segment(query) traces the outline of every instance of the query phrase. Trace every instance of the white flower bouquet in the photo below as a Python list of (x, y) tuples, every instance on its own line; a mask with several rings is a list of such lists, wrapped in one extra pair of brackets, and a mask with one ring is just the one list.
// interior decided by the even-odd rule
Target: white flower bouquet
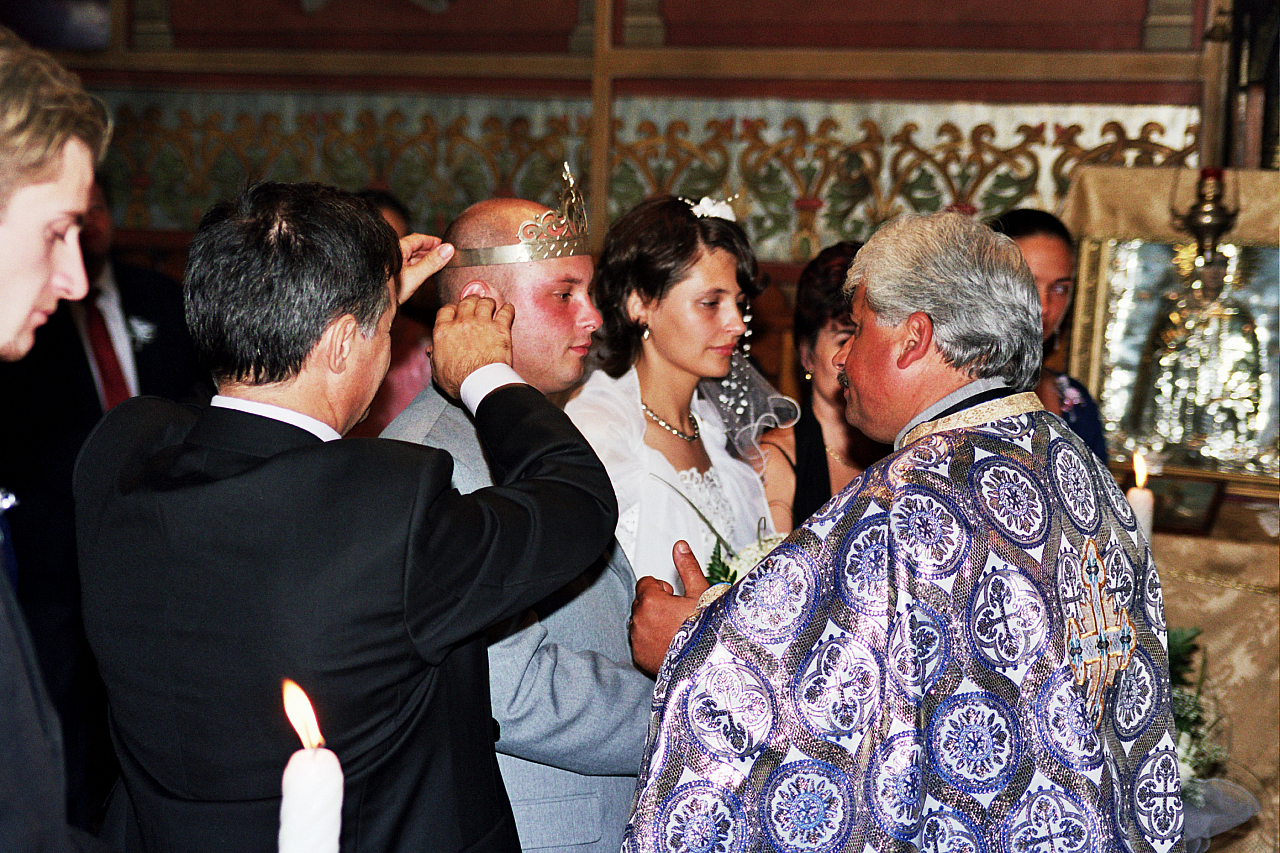
[(705, 573), (709, 581), (716, 583), (724, 582), (733, 583), (745, 574), (786, 538), (786, 534), (765, 534), (751, 544), (735, 552), (729, 550), (726, 557), (721, 548), (722, 539), (717, 541)]

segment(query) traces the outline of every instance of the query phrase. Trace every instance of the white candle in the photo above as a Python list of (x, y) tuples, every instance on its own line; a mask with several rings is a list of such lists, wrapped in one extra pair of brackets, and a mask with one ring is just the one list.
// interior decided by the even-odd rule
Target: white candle
[(1154, 493), (1145, 487), (1147, 476), (1147, 470), (1144, 459), (1140, 453), (1135, 453), (1133, 461), (1135, 473), (1135, 486), (1127, 491), (1126, 498), (1135, 515), (1139, 529), (1150, 542), (1152, 531), (1154, 505)]
[(340, 763), (333, 752), (323, 748), (323, 740), (311, 705), (304, 691), (293, 681), (285, 680), (283, 690), (286, 713), (305, 747), (292, 755), (282, 776), (282, 795), (278, 844), (279, 853), (337, 853), (339, 846), (344, 779)]

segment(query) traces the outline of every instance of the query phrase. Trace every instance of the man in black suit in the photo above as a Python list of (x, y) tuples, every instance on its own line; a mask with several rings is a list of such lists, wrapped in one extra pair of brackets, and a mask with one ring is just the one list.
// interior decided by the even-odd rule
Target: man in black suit
[(452, 462), (443, 451), (378, 438), (331, 442), (362, 418), (387, 368), (401, 250), (406, 256), (400, 300), (451, 257), (453, 248), (417, 234), (400, 242), (372, 207), (349, 194), (323, 186), (267, 183), (205, 213), (192, 244), (185, 283), (186, 315), (198, 351), (218, 381), (219, 395), (203, 410), (149, 398), (127, 400), (108, 415), (85, 444), (74, 479), (86, 627), (106, 684), (124, 784), (114, 793), (104, 834), (124, 850), (275, 851), (281, 774), (298, 741), (281, 710), (280, 683), (290, 677), (309, 692), (323, 733), (345, 771), (342, 851), (518, 851), (517, 835), (495, 758), (483, 629), (530, 606), (583, 571), (612, 537), (617, 507), (606, 472), (568, 419), (509, 368), (511, 309), (477, 297), (443, 310), (437, 322), (434, 370), (438, 385), (471, 408), (502, 485), (461, 496), (450, 487)]
[(128, 395), (147, 394), (174, 399), (211, 394), (212, 387), (199, 369), (185, 323), (180, 284), (165, 275), (110, 260), (115, 231), (100, 177), (93, 184), (79, 237), (90, 294), (80, 301), (62, 301), (45, 326), (37, 330), (32, 351), (18, 363), (0, 365), (0, 397), (21, 407), (22, 416), (0, 420), (0, 443), (23, 450), (0, 458), (0, 477), (19, 499), (9, 516), (16, 559), (18, 600), (26, 616), (49, 693), (60, 715), (66, 756), (69, 818), (78, 826), (95, 827), (118, 771), (107, 728), (105, 695), (84, 632), (81, 616), (71, 485), (71, 470), (81, 446), (106, 411)]

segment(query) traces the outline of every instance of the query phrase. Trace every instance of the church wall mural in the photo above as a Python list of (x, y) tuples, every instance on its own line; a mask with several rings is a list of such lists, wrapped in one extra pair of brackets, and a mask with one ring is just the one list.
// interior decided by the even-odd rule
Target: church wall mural
[[(764, 261), (804, 262), (823, 246), (840, 239), (865, 239), (877, 225), (903, 212), (929, 212), (955, 204), (986, 216), (1015, 206), (1057, 207), (1080, 164), (1195, 166), (1198, 108), (1178, 105), (965, 103), (620, 97), (615, 100), (609, 210), (611, 219), (653, 192), (729, 198)], [(150, 91), (99, 87), (117, 123), (105, 170), (118, 223), (128, 229), (190, 231), (203, 210), (253, 179), (318, 180), (354, 190), (373, 185), (391, 189), (415, 211), (415, 227), (436, 233), (469, 203), (494, 195), (513, 195), (551, 202), (558, 187), (561, 162), (567, 160), (587, 187), (591, 102), (586, 98), (518, 98), (372, 93)]]

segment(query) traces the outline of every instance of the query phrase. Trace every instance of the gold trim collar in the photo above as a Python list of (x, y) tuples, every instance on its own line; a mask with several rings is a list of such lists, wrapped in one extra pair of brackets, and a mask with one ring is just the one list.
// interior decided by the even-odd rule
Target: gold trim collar
[(985, 402), (948, 416), (919, 424), (906, 434), (901, 443), (902, 448), (927, 435), (980, 424), (1045, 409), (1035, 393), (1028, 391)]

